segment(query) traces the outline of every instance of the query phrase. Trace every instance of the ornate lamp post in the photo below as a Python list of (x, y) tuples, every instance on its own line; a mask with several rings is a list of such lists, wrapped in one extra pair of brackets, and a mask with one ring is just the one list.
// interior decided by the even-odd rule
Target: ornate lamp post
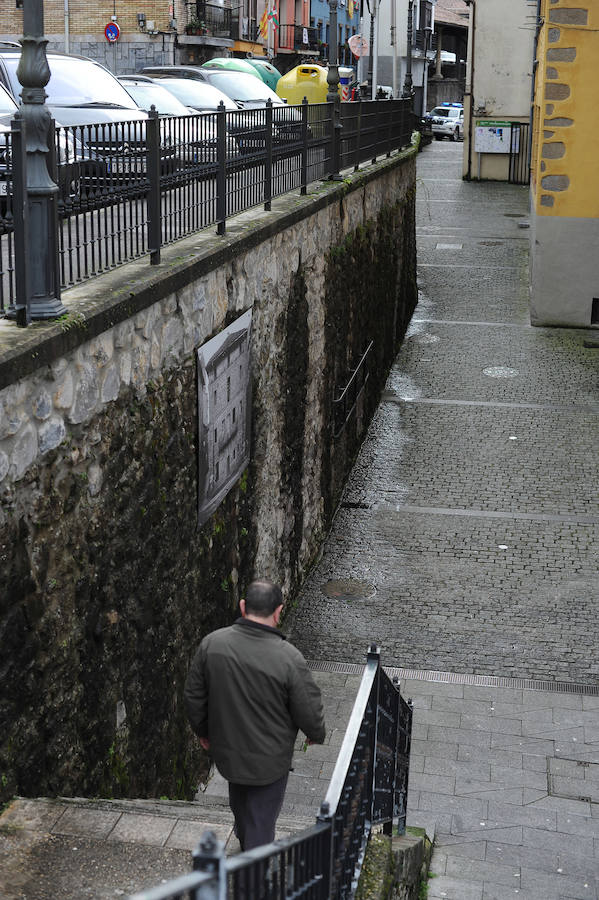
[(43, 0), (24, 0), (22, 52), (17, 71), (17, 76), (22, 86), (22, 117), (25, 127), (26, 153), (26, 186), (28, 201), (28, 233), (26, 237), (30, 291), (30, 314), (32, 319), (52, 319), (68, 311), (61, 303), (58, 255), (58, 226), (57, 203), (58, 187), (50, 177), (47, 162), (49, 158), (49, 136), (51, 132), (51, 115), (45, 103), (46, 95), (44, 88), (51, 76), (46, 56), (46, 40), (43, 35)]
[(333, 152), (331, 180), (341, 180), (340, 172), (340, 152), (341, 134), (339, 80), (338, 59), (338, 33), (337, 16), (338, 0), (329, 0), (330, 13), (329, 18), (329, 61), (327, 77), (328, 89), (326, 97), (327, 103), (333, 103)]
[(412, 52), (413, 30), (413, 0), (409, 0), (408, 5), (407, 34), (407, 49), (406, 70), (402, 96), (406, 99), (411, 99), (413, 95), (412, 66)]

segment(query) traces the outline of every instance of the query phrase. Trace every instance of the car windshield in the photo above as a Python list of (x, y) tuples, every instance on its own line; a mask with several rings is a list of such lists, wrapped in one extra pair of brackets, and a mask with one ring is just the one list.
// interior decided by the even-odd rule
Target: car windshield
[(265, 101), (270, 98), (273, 103), (280, 105), (283, 101), (273, 90), (255, 76), (239, 72), (203, 68), (201, 71), (205, 72), (211, 83), (232, 98), (239, 101)]
[(147, 82), (136, 82), (124, 81), (123, 85), (141, 109), (149, 112), (153, 104), (160, 115), (182, 116), (190, 114), (188, 108), (169, 91), (160, 85)]
[(17, 111), (17, 105), (1, 84), (0, 86), (0, 115), (13, 114)]
[(438, 107), (433, 109), (431, 115), (435, 116), (444, 117), (449, 117), (449, 108), (445, 107)]
[[(51, 75), (50, 79), (45, 88), (50, 106), (74, 107), (92, 106), (113, 108), (138, 109), (132, 98), (112, 74), (94, 62), (76, 57), (55, 57), (50, 55), (48, 59)], [(16, 74), (20, 54), (4, 57), (13, 92), (17, 97), (22, 89)]]
[(178, 78), (164, 78), (164, 88), (170, 92), (183, 104), (187, 107), (192, 107), (196, 109), (216, 110), (222, 100), (226, 109), (237, 111), (238, 107), (229, 96), (211, 85), (190, 79)]

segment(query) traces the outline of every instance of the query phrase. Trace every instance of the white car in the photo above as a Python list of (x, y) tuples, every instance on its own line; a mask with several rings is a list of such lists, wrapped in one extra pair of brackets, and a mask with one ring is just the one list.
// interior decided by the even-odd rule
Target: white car
[(456, 103), (444, 103), (439, 106), (435, 107), (428, 115), (431, 119), (432, 132), (436, 140), (441, 140), (447, 136), (453, 141), (463, 140), (464, 120), (464, 110), (462, 104)]

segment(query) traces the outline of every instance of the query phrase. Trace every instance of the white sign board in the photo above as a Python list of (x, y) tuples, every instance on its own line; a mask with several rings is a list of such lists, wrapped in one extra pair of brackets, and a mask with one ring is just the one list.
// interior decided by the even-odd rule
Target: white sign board
[(499, 153), (506, 154), (518, 152), (519, 148), (519, 129), (514, 135), (514, 143), (512, 146), (512, 122), (505, 121), (477, 120), (475, 130), (475, 152), (482, 153)]
[(250, 450), (251, 398), (250, 362), (250, 342), (252, 313), (250, 309), (198, 349), (198, 433), (199, 441), (198, 476), (199, 494), (198, 521), (200, 526), (206, 522), (248, 466)]

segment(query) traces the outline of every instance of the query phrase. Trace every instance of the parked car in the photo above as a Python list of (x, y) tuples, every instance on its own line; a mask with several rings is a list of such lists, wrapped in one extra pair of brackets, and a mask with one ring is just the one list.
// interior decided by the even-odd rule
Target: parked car
[[(91, 183), (93, 187), (107, 176), (109, 188), (126, 180), (131, 183), (132, 177), (146, 175), (146, 155), (145, 124), (148, 117), (146, 112), (140, 109), (121, 83), (108, 69), (91, 59), (51, 51), (47, 54), (51, 77), (45, 88), (47, 96), (46, 103), (57, 123), (68, 128), (77, 145), (86, 147), (89, 155), (101, 165)], [(16, 76), (20, 57), (20, 48), (0, 44), (0, 81), (17, 102), (22, 88)], [(165, 141), (161, 149), (161, 171), (166, 174), (179, 166), (176, 146)]]
[(464, 110), (462, 104), (446, 102), (434, 108), (431, 112), (426, 115), (431, 117), (432, 131), (436, 140), (441, 140), (447, 136), (453, 141), (463, 139), (464, 119)]
[(261, 93), (276, 96), (277, 106), (286, 108), (285, 117), (291, 122), (283, 121), (282, 114), (273, 128), (273, 143), (276, 147), (288, 142), (289, 137), (298, 139), (300, 135), (300, 118), (295, 110), (287, 109), (285, 104), (262, 82), (257, 78), (243, 73), (194, 67), (172, 67), (147, 67), (144, 72), (152, 73), (151, 77), (161, 83), (182, 102), (192, 109), (201, 111), (216, 110), (221, 102), (229, 113), (227, 120), (229, 133), (236, 141), (240, 151), (247, 154), (263, 150), (265, 143), (265, 99), (258, 103), (250, 104), (239, 102), (207, 80), (205, 73), (214, 71), (254, 81)]
[[(153, 105), (162, 119), (162, 131), (164, 140), (177, 146), (177, 154), (183, 162), (213, 162), (217, 156), (217, 132), (213, 121), (200, 114), (207, 111), (195, 109), (191, 105), (186, 105), (161, 83), (143, 75), (120, 76), (119, 80), (131, 95), (139, 107), (149, 113)], [(227, 156), (235, 155), (238, 151), (237, 145), (234, 139), (228, 135), (227, 146)], [(211, 91), (210, 85), (205, 86)], [(218, 103), (212, 108), (217, 109)], [(190, 82), (184, 82), (185, 86)]]
[[(64, 131), (59, 130), (57, 144), (57, 177), (59, 187), (63, 201), (79, 192), (81, 178), (96, 170), (97, 165), (88, 150), (77, 144), (73, 137)], [(9, 135), (11, 128), (11, 122), (18, 110), (18, 105), (3, 85), (0, 84), (0, 200), (4, 209), (7, 199), (11, 192), (11, 157)]]

